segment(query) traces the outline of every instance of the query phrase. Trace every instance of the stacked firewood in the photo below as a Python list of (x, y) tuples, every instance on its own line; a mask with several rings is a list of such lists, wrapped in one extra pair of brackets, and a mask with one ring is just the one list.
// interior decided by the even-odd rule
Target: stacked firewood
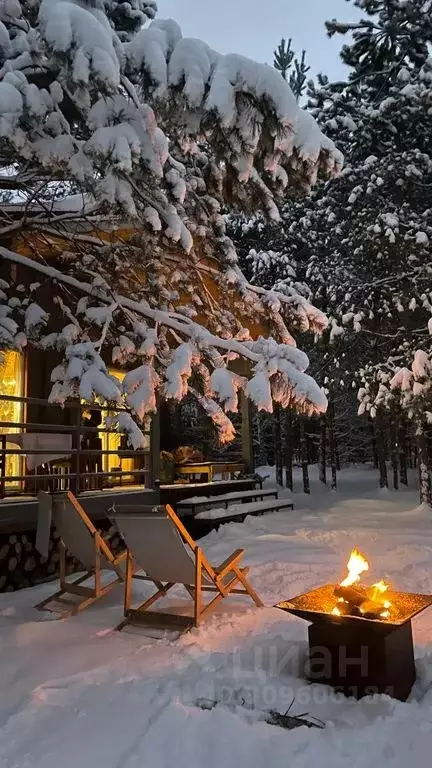
[[(41, 556), (35, 546), (36, 531), (31, 531), (0, 534), (0, 592), (13, 591), (47, 581), (58, 576), (60, 556), (60, 536), (53, 528), (50, 538), (47, 557)], [(116, 529), (107, 522), (104, 529), (100, 528), (99, 532), (115, 554), (125, 547)], [(66, 562), (67, 573), (72, 573), (83, 569), (81, 563), (67, 553)]]
[(337, 585), (334, 590), (334, 594), (338, 599), (337, 607), (340, 615), (358, 616), (371, 619), (381, 619), (387, 617), (387, 609), (389, 604), (382, 599), (376, 599), (376, 587), (365, 587), (358, 585), (345, 586)]

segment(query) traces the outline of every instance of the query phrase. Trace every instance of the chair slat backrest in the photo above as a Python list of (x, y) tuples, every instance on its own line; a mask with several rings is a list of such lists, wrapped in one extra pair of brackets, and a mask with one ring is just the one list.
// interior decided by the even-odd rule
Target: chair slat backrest
[[(96, 529), (77, 500), (70, 494), (53, 496), (53, 522), (66, 547), (73, 556), (81, 562), (84, 567), (90, 570), (95, 567), (95, 549), (94, 536)], [(101, 553), (107, 561), (112, 561), (113, 556), (106, 544), (101, 540), (100, 545)], [(105, 568), (106, 564), (102, 559), (101, 566)]]
[(184, 543), (175, 525), (168, 515), (163, 507), (139, 507), (115, 506), (110, 513), (134, 558), (138, 566), (143, 569), (150, 578), (156, 581), (186, 584), (193, 584), (195, 579), (195, 564), (194, 559)]

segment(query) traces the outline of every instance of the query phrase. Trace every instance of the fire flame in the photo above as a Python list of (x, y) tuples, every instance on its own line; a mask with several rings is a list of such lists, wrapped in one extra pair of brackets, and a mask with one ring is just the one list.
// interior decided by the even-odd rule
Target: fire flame
[(343, 587), (347, 587), (357, 583), (360, 581), (361, 574), (369, 569), (369, 563), (365, 557), (356, 549), (353, 549), (347, 564), (348, 572), (348, 576), (339, 585)]
[[(372, 585), (370, 589), (370, 593), (371, 599), (375, 601), (379, 601), (382, 596), (389, 588), (389, 584), (388, 584), (382, 580)], [(384, 607), (389, 607), (389, 605), (386, 606), (384, 601)]]
[[(362, 603), (354, 603), (352, 609), (362, 614), (371, 614), (384, 619), (389, 618), (390, 614), (391, 602), (387, 599), (386, 594), (389, 589), (390, 585), (382, 580), (366, 588), (362, 586), (357, 587), (357, 591), (360, 595), (364, 592), (365, 598)], [(353, 549), (351, 553), (347, 564), (348, 574), (346, 578), (340, 583), (339, 587), (351, 587), (354, 585), (358, 585), (361, 579), (361, 574), (369, 570), (369, 563), (365, 556), (357, 549)], [(337, 602), (340, 604), (345, 604), (345, 610), (350, 604), (350, 598), (347, 598), (339, 596)], [(337, 616), (342, 616), (343, 607), (335, 606), (332, 611), (332, 615)]]

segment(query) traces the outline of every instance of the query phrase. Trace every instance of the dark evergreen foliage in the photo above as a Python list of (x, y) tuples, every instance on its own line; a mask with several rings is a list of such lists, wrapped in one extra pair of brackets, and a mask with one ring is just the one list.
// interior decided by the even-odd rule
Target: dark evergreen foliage
[[(282, 222), (275, 229), (257, 221), (236, 223), (239, 248), (252, 280), (268, 287), (300, 283), (317, 306), (329, 316), (329, 328), (322, 338), (308, 350), (314, 375), (327, 392), (330, 404), (321, 452), (327, 461), (333, 434), (344, 461), (375, 459), (380, 467), (381, 485), (388, 485), (385, 461), (392, 461), (394, 486), (407, 480), (407, 439), (416, 432), (423, 500), (430, 500), (428, 431), (432, 416), (432, 345), (427, 323), (432, 314), (432, 267), (429, 248), (432, 237), (432, 137), (429, 126), (432, 103), (432, 61), (427, 57), (432, 38), (432, 2), (423, 0), (353, 0), (365, 15), (358, 23), (327, 22), (329, 35), (350, 33), (351, 41), (342, 46), (341, 59), (351, 68), (346, 82), (331, 83), (324, 74), (308, 86), (308, 107), (323, 131), (336, 140), (345, 157), (345, 167), (340, 177), (318, 187), (310, 199), (289, 202), (282, 208)], [(278, 49), (280, 65), (283, 52), (290, 67), (294, 58), (289, 45)]]

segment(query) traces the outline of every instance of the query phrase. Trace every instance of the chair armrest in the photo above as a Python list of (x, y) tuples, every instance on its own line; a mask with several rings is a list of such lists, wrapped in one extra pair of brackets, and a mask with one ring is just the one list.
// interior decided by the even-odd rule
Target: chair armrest
[(244, 553), (244, 549), (238, 549), (216, 568), (214, 570), (218, 577), (222, 577), (231, 570), (233, 566), (237, 565), (241, 559)]
[(116, 564), (120, 564), (126, 560), (128, 552), (125, 548), (124, 550), (114, 557), (114, 560), (113, 564), (116, 565)]

